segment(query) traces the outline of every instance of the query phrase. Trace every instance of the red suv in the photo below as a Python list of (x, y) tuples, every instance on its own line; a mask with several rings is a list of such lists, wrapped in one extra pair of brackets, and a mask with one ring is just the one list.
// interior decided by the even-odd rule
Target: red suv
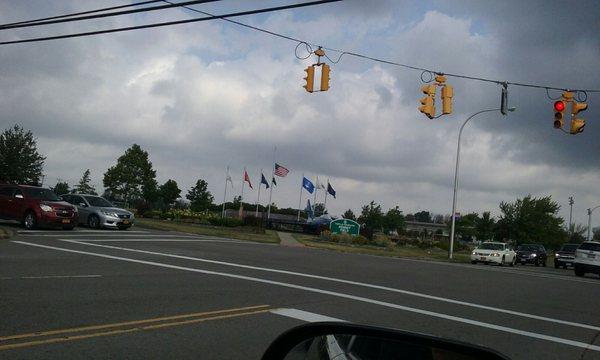
[(0, 187), (0, 219), (21, 221), (26, 229), (33, 229), (39, 226), (60, 227), (66, 230), (72, 230), (77, 224), (78, 214), (76, 208), (70, 204), (62, 200), (52, 191), (48, 189), (39, 187), (18, 185), (10, 185), (2, 184)]

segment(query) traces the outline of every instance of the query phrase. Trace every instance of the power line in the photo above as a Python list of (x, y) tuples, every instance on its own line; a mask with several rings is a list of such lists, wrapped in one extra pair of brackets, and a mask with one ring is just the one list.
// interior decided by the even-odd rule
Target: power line
[(83, 15), (87, 14), (107, 11), (130, 7), (145, 5), (158, 2), (162, 2), (162, 0), (150, 0), (146, 1), (118, 6), (104, 8), (93, 10), (74, 13), (43, 18), (40, 18), (31, 20), (16, 22), (0, 25), (0, 29), (1, 28), (14, 25), (30, 23), (56, 19), (72, 17), (72, 16)]
[(310, 2), (274, 7), (225, 14), (192, 19), (166, 22), (120, 28), (110, 29), (95, 31), (62, 35), (45, 37), (33, 38), (18, 40), (0, 42), (0, 45), (5, 45), (22, 43), (37, 42), (69, 38), (81, 37), (111, 33), (166, 26), (182, 24), (220, 19), (228, 17), (233, 17), (257, 14), (311, 6), (341, 1), (342, 0), (319, 0)]
[(106, 13), (91, 15), (76, 17), (70, 17), (74, 15), (63, 15), (61, 19), (57, 19), (44, 21), (31, 21), (13, 25), (6, 25), (0, 26), (0, 30), (4, 30), (18, 28), (22, 28), (54, 24), (61, 23), (87, 20), (115, 16), (152, 11), (162, 10), (187, 5), (191, 5), (211, 2), (220, 1), (218, 0), (196, 0), (179, 3), (171, 3), (171, 4), (137, 9)]
[[(595, 93), (600, 92), (600, 89), (582, 89), (564, 88), (535, 84), (515, 82), (504, 81), (460, 74), (446, 73), (441, 71), (424, 68), (387, 60), (353, 52), (323, 46), (300, 39), (278, 33), (230, 19), (223, 18), (222, 20), (244, 27), (284, 39), (293, 41), (299, 44), (305, 44), (309, 47), (320, 47), (325, 50), (341, 54), (336, 61), (327, 58), (334, 63), (339, 62), (344, 55), (352, 56), (377, 62), (389, 65), (401, 67), (433, 74), (442, 74), (449, 77), (461, 78), (471, 80), (493, 83), (500, 85), (509, 85), (532, 88), (537, 88), (549, 90), (569, 91), (589, 93)], [(213, 14), (187, 6), (180, 6), (183, 8), (199, 13), (210, 16), (214, 16)], [(166, 0), (161, 0), (172, 5), (173, 2)], [(313, 50), (308, 51), (312, 53)]]

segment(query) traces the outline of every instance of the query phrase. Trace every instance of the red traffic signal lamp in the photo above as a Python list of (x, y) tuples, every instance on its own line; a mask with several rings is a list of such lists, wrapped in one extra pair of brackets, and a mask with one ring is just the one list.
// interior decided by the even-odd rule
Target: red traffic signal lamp
[(564, 101), (560, 100), (554, 103), (554, 108), (555, 112), (554, 119), (554, 128), (558, 129), (563, 127), (564, 123), (564, 113), (566, 109), (566, 104)]

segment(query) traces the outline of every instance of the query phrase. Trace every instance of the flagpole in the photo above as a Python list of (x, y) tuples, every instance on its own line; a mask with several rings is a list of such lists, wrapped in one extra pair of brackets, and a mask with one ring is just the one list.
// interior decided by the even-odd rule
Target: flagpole
[(239, 216), (242, 220), (243, 218), (243, 199), (245, 181), (246, 167), (244, 167), (244, 170), (242, 176), (242, 185), (240, 199), (240, 203)]
[(297, 221), (300, 221), (301, 206), (302, 200), (302, 191), (303, 187), (304, 173), (302, 173), (302, 177), (300, 189), (300, 195), (298, 209), (298, 214)]
[(227, 185), (229, 173), (229, 166), (227, 166), (226, 177), (225, 182), (225, 186), (223, 202), (222, 214), (222, 218), (226, 217), (225, 216), (225, 204), (227, 192)]
[(267, 212), (267, 219), (270, 219), (271, 205), (272, 200), (273, 184), (274, 175), (275, 167), (275, 160), (276, 146), (274, 146), (273, 155), (273, 163), (271, 181), (271, 185), (269, 197), (269, 202)]
[(258, 218), (258, 207), (260, 199), (260, 194), (262, 182), (262, 169), (260, 169), (261, 178), (258, 183), (259, 188), (258, 191), (257, 200), (256, 204), (255, 217)]
[[(324, 207), (324, 211), (327, 211), (326, 204), (327, 206), (327, 199), (328, 193), (328, 189), (325, 192)], [(328, 180), (328, 186), (329, 188), (329, 178)]]
[(319, 186), (318, 176), (316, 176), (316, 180), (314, 194), (314, 199), (312, 207), (313, 211), (313, 216), (316, 216), (316, 210), (317, 194)]

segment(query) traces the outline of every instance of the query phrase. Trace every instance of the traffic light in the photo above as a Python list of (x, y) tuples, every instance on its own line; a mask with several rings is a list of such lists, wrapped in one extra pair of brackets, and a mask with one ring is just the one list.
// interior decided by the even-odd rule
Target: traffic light
[(321, 82), (321, 86), (320, 90), (322, 91), (326, 91), (329, 89), (329, 85), (330, 75), (329, 77), (330, 71), (330, 66), (326, 64), (322, 63)]
[(572, 118), (571, 123), (570, 133), (574, 135), (580, 133), (582, 133), (584, 130), (585, 124), (585, 120), (581, 119), (573, 119)]
[(453, 91), (453, 87), (449, 85), (446, 85), (442, 87), (441, 95), (442, 99), (443, 110), (442, 111), (443, 114), (451, 114), (452, 112), (452, 103)]
[(435, 117), (435, 101), (434, 99), (436, 91), (436, 85), (426, 85), (421, 88), (421, 90), (426, 96), (420, 100), (421, 106), (419, 107), (419, 111), (427, 116), (431, 119)]
[(566, 104), (564, 101), (560, 100), (554, 103), (554, 108), (555, 112), (554, 117), (554, 128), (558, 129), (563, 127), (564, 123), (564, 113), (566, 109)]
[(313, 65), (311, 65), (304, 70), (307, 74), (308, 75), (304, 78), (306, 81), (306, 85), (303, 86), (306, 90), (307, 91), (311, 93), (314, 91), (314, 77), (315, 69)]
[(585, 120), (577, 118), (576, 119), (576, 115), (580, 112), (587, 110), (587, 103), (579, 103), (573, 100), (571, 115), (572, 115), (570, 133), (573, 134), (577, 134), (583, 132), (585, 125)]

